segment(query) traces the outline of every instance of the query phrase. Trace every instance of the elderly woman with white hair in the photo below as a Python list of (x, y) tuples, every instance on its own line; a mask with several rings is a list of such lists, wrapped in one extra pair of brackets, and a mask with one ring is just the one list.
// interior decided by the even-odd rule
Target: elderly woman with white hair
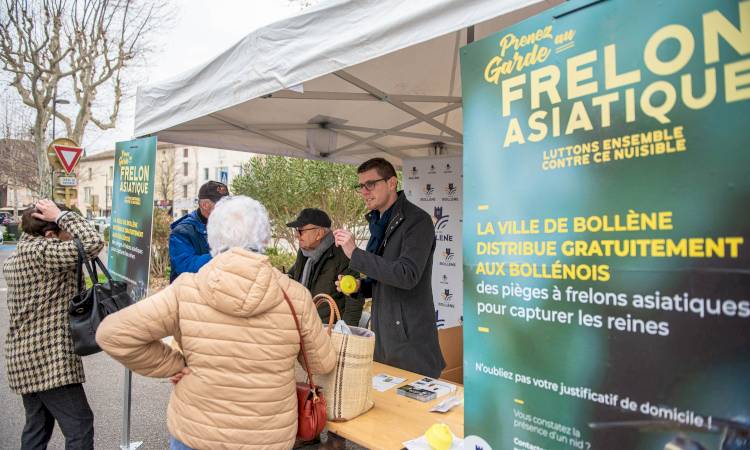
[[(183, 273), (166, 289), (106, 318), (97, 330), (97, 341), (105, 352), (135, 372), (149, 377), (171, 377), (176, 384), (168, 405), (167, 422), (171, 436), (170, 449), (290, 449), (294, 445), (297, 428), (297, 403), (293, 365), (300, 352), (300, 338), (285, 295), (291, 300), (298, 317), (310, 368), (313, 374), (327, 373), (335, 366), (334, 351), (312, 302), (309, 291), (274, 268), (262, 253), (270, 237), (270, 226), (266, 209), (258, 202), (243, 195), (219, 200), (208, 221), (207, 231), (213, 259), (196, 273)], [(161, 341), (165, 336), (174, 336), (182, 348), (182, 353)]]

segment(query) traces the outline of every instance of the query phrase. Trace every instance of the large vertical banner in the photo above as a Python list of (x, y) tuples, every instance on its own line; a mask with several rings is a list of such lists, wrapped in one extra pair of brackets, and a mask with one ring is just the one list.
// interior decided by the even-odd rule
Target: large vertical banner
[(482, 437), (486, 449), (750, 449), (750, 262), (748, 244), (750, 216), (750, 0), (614, 0), (596, 2), (574, 0), (461, 49), (464, 122), (464, 255), (466, 434)]
[(462, 226), (462, 160), (457, 157), (430, 157), (432, 158), (403, 159), (403, 186), (408, 199), (432, 216), (435, 229), (436, 247), (433, 258), (432, 279), (433, 297), (436, 313), (436, 321), (438, 328), (448, 328), (461, 325), (463, 318), (463, 287), (461, 230)]
[(143, 298), (147, 292), (149, 275), (155, 174), (155, 163), (157, 142), (156, 137), (152, 137), (116, 143), (113, 189), (113, 205), (111, 223), (109, 253), (109, 270), (120, 279), (127, 281), (132, 298), (137, 301)]

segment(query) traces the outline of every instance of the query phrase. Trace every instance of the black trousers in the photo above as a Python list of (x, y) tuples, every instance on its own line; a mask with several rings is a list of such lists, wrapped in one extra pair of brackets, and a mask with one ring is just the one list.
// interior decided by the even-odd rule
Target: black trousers
[(22, 395), (26, 417), (26, 421), (22, 435), (21, 450), (45, 450), (54, 430), (56, 420), (65, 438), (65, 450), (94, 450), (94, 437), (93, 414), (87, 400), (82, 384), (72, 384), (45, 391)]

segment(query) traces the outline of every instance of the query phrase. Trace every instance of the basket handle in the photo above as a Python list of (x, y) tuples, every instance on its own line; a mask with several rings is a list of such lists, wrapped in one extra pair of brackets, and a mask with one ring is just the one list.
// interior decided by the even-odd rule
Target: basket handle
[(321, 293), (316, 295), (313, 299), (313, 301), (317, 309), (322, 303), (328, 303), (331, 312), (329, 316), (328, 327), (328, 334), (331, 335), (333, 327), (335, 321), (341, 320), (341, 314), (339, 309), (336, 303), (333, 298), (329, 294)]

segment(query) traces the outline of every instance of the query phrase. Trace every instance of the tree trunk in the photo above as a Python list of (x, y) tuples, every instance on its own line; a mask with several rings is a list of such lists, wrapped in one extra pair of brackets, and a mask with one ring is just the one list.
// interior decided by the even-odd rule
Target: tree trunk
[(34, 132), (34, 138), (35, 152), (37, 156), (37, 164), (39, 180), (39, 190), (40, 198), (52, 198), (52, 177), (51, 168), (47, 156), (47, 145), (44, 133), (46, 131), (46, 127), (36, 126)]
[[(92, 122), (103, 131), (115, 127), (123, 92), (122, 78), (139, 57), (149, 50), (148, 37), (162, 29), (163, 21), (173, 14), (166, 1), (104, 0), (70, 1), (52, 0), (8, 0), (0, 2), (0, 71), (3, 83), (15, 88), (23, 104), (36, 111), (33, 135), (39, 181), (39, 193), (44, 197), (50, 197), (54, 191), (53, 179), (46, 153), (49, 118), (56, 104), (70, 103), (68, 99), (58, 97), (58, 93), (74, 97), (74, 105), (66, 108), (70, 115), (57, 110), (56, 118), (61, 125), (59, 136), (67, 136), (82, 146), (87, 125)], [(92, 112), (101, 108), (112, 111), (104, 120), (98, 120)], [(97, 99), (100, 90), (111, 91), (115, 98)]]

